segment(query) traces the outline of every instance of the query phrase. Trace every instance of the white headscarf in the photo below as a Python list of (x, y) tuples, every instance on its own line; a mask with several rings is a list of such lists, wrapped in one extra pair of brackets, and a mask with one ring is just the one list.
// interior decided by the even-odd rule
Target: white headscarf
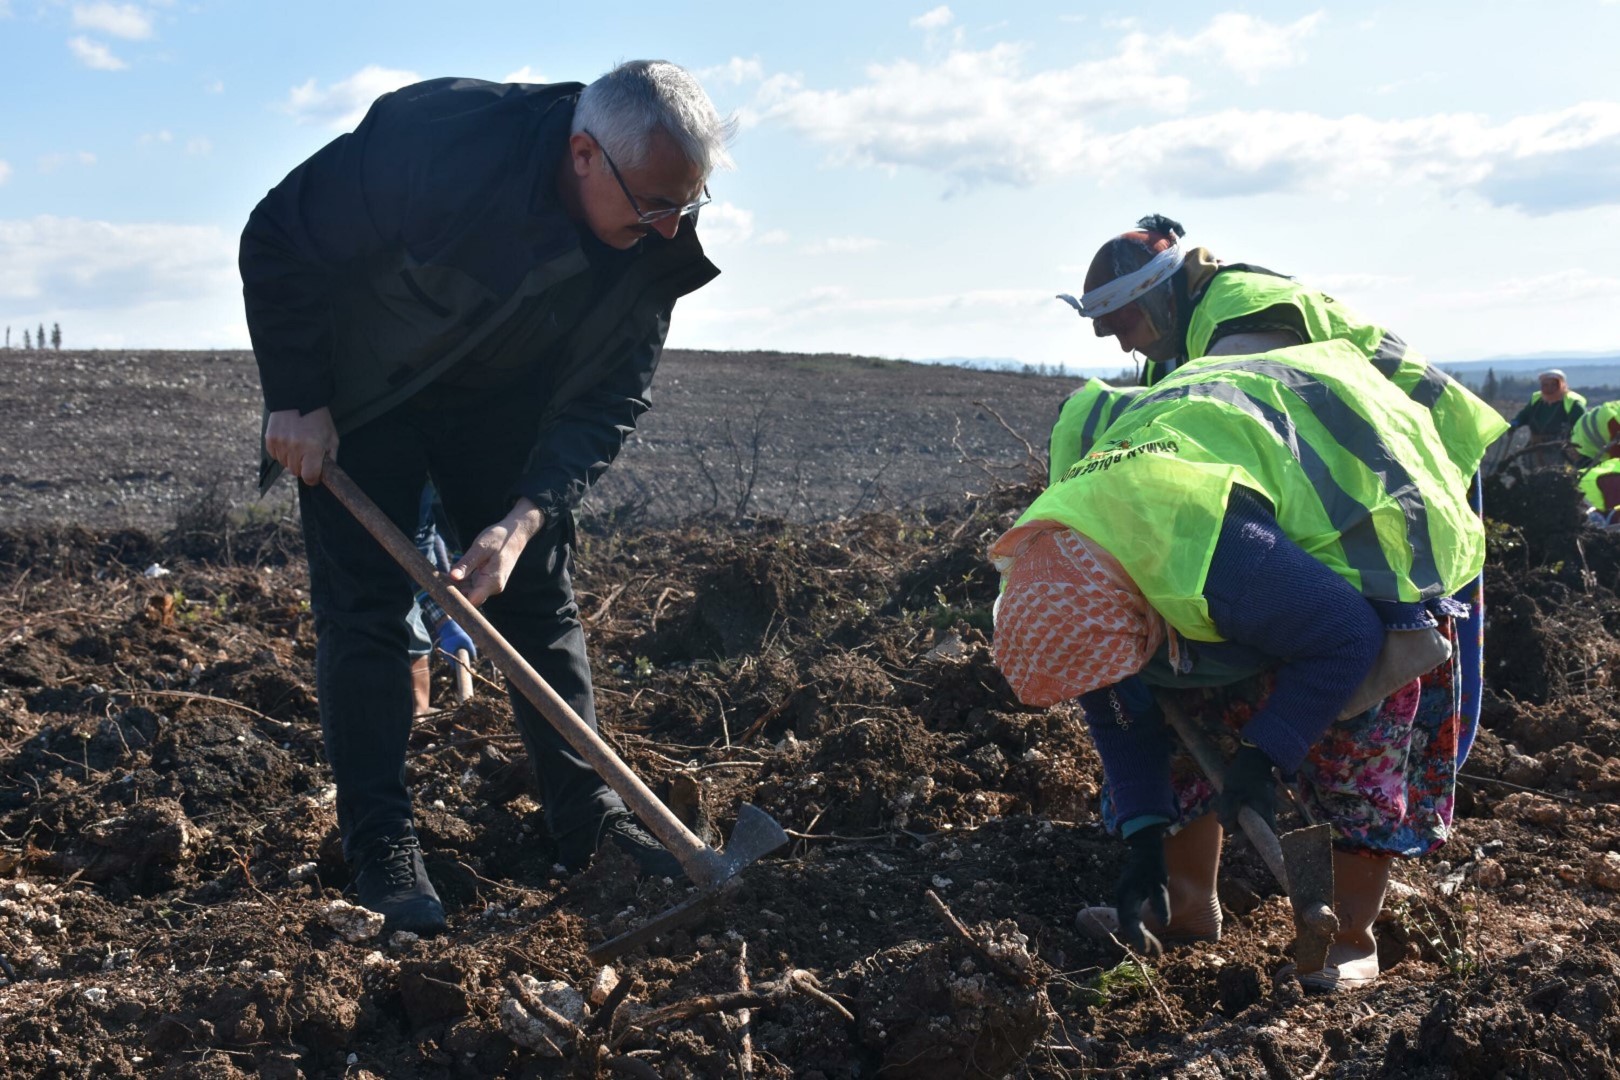
[(1179, 243), (1172, 243), (1137, 270), (1105, 283), (1082, 295), (1078, 300), (1067, 294), (1058, 294), (1058, 298), (1072, 305), (1082, 317), (1093, 318), (1111, 313), (1125, 307), (1172, 277), (1183, 265), (1186, 253)]

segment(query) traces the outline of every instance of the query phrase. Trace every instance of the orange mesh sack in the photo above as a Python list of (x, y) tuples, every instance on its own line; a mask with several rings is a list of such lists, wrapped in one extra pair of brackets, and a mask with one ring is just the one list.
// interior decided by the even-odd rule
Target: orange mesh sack
[(989, 556), (1003, 576), (1004, 589), (995, 609), (994, 660), (1021, 702), (1036, 706), (1049, 706), (1087, 692), (1109, 686), (1140, 670), (1165, 637), (1164, 623), (1113, 556), (1081, 534), (1055, 521), (1035, 521), (1010, 529), (992, 545)]

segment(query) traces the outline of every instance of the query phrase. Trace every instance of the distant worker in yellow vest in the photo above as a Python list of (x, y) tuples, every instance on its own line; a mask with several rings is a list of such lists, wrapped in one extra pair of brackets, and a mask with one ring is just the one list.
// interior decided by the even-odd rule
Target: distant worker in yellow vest
[[(1224, 829), (1245, 805), (1270, 819), (1277, 801), (1274, 769), (1299, 778), (1299, 798), (1334, 832), (1335, 908), (1341, 924), (1324, 968), (1299, 974), (1308, 989), (1363, 987), (1379, 974), (1373, 926), (1382, 905), (1392, 858), (1429, 854), (1450, 836), (1461, 722), (1456, 694), (1457, 659), (1446, 650), (1423, 666), (1388, 666), (1391, 631), (1429, 627), (1449, 636), (1450, 620), (1467, 610), (1449, 598), (1478, 574), (1484, 558), (1484, 526), (1467, 501), (1465, 482), (1502, 423), (1490, 406), (1472, 398), (1473, 434), (1460, 445), (1441, 447), (1431, 413), (1369, 367), (1349, 342), (1328, 341), (1258, 355), (1193, 361), (1132, 399), (1091, 454), (1067, 470), (990, 549), (1005, 584), (995, 615), (995, 661), (1022, 702), (1044, 706), (1079, 697), (1103, 766), (1102, 817), (1131, 849), (1111, 907), (1083, 909), (1079, 929), (1112, 932), (1138, 950), (1219, 937), (1222, 917), (1215, 888)], [(1199, 777), (1181, 752), (1158, 700), (1168, 700), (1233, 755), (1222, 777)], [(1415, 678), (1438, 661), (1438, 678)]]
[(1548, 449), (1530, 454), (1536, 465), (1549, 466), (1564, 460), (1554, 444), (1561, 444), (1569, 440), (1575, 426), (1585, 411), (1585, 398), (1569, 389), (1566, 375), (1561, 369), (1549, 369), (1538, 376), (1540, 390), (1533, 393), (1530, 400), (1511, 421), (1512, 428), (1526, 427), (1531, 431), (1530, 446), (1548, 445)]
[(1604, 528), (1620, 528), (1620, 457), (1608, 457), (1583, 472), (1578, 479), (1578, 486), (1592, 508), (1588, 518), (1588, 524)]
[(1571, 430), (1570, 439), (1583, 458), (1594, 462), (1608, 458), (1620, 458), (1620, 399), (1585, 408)]

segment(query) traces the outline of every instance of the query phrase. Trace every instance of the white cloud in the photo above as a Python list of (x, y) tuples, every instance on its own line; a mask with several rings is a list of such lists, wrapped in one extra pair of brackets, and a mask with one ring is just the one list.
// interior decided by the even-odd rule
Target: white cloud
[(910, 20), (910, 25), (927, 30), (939, 30), (951, 24), (955, 18), (949, 6), (940, 5), (921, 15)]
[(546, 78), (538, 71), (528, 64), (506, 75), (499, 81), (507, 83), (543, 83), (547, 82)]
[(225, 85), (222, 79), (215, 79), (206, 83), (203, 88), (206, 93), (213, 94), (220, 94), (224, 92)]
[(835, 162), (888, 167), (913, 166), (943, 172), (961, 187), (984, 182), (1030, 183), (1045, 176), (1073, 172), (1091, 135), (1091, 125), (1124, 108), (1181, 112), (1191, 100), (1191, 84), (1185, 76), (1159, 71), (1155, 55), (1140, 44), (1114, 58), (1034, 73), (1024, 71), (1025, 47), (1002, 42), (982, 51), (952, 50), (941, 61), (927, 66), (908, 59), (869, 67), (865, 83), (848, 90), (808, 90), (795, 77), (775, 76), (762, 86), (756, 107), (760, 121), (777, 122), (831, 148)]
[(876, 249), (882, 245), (882, 241), (870, 237), (854, 236), (828, 238), (806, 245), (800, 249), (802, 253), (811, 255), (860, 253)]
[(1305, 60), (1301, 42), (1313, 34), (1325, 16), (1320, 11), (1285, 25), (1273, 24), (1246, 14), (1224, 13), (1216, 15), (1205, 29), (1187, 38), (1170, 35), (1135, 35), (1127, 39), (1126, 48), (1156, 48), (1166, 55), (1210, 56), (1251, 83), (1258, 83), (1260, 74), (1269, 70), (1297, 65)]
[(762, 245), (778, 245), (788, 243), (791, 235), (785, 230), (775, 229), (766, 232), (760, 236), (758, 243)]
[(746, 59), (734, 56), (724, 64), (702, 69), (695, 74), (699, 82), (706, 85), (714, 84), (741, 85), (745, 83), (761, 81), (764, 77), (763, 64), (756, 58)]
[(116, 327), (117, 312), (183, 297), (240, 295), (235, 268), (236, 239), (234, 233), (215, 227), (160, 224), (127, 224), (48, 216), (0, 221), (0, 299), (15, 307), (32, 301), (48, 305), (51, 309), (96, 312), (101, 323)]
[(728, 202), (716, 202), (702, 209), (700, 217), (701, 236), (705, 247), (723, 247), (744, 244), (752, 237), (754, 229), (754, 212), (736, 206)]
[(174, 138), (173, 133), (166, 129), (162, 129), (156, 132), (142, 133), (137, 140), (140, 145), (167, 144), (173, 142)]
[(1381, 290), (1412, 287), (1416, 280), (1413, 276), (1362, 272), (1325, 272), (1302, 275), (1302, 280), (1308, 280), (1313, 287), (1329, 293), (1364, 293)]
[(68, 46), (75, 58), (83, 65), (94, 70), (116, 71), (127, 69), (127, 64), (114, 55), (105, 44), (83, 36), (78, 36), (69, 40)]
[(31, 321), (60, 322), (75, 347), (246, 348), (248, 343), (235, 264), (236, 229), (154, 223), (130, 224), (44, 216), (28, 219), (0, 220), (0, 301), (26, 324)]
[(1620, 102), (1589, 102), (1563, 109), (1495, 122), (1476, 114), (1444, 114), (1400, 120), (1376, 120), (1363, 116), (1332, 118), (1310, 113), (1226, 110), (1209, 115), (1163, 122), (1092, 139), (1084, 156), (1083, 171), (1098, 175), (1132, 174), (1155, 191), (1218, 197), (1301, 191), (1335, 194), (1376, 186), (1428, 182), (1452, 192), (1473, 191), (1492, 203), (1540, 213), (1620, 201)]
[[(1214, 197), (1300, 192), (1336, 197), (1379, 185), (1427, 183), (1450, 193), (1473, 192), (1490, 203), (1538, 215), (1620, 202), (1620, 101), (1598, 101), (1505, 119), (1462, 113), (1391, 119), (1270, 110), (1227, 109), (1195, 115), (1196, 88), (1185, 73), (1205, 70), (1192, 59), (1249, 75), (1303, 62), (1303, 45), (1326, 20), (1321, 11), (1282, 25), (1235, 13), (1220, 14), (1187, 36), (1128, 30), (1111, 56), (1060, 68), (1028, 70), (1026, 47), (1006, 41), (981, 50), (957, 49), (928, 62), (905, 59), (869, 66), (864, 81), (848, 89), (814, 90), (788, 74), (766, 77), (745, 117), (751, 123), (777, 123), (829, 148), (831, 163), (895, 170), (907, 166), (942, 174), (949, 194), (984, 184), (1026, 185), (1075, 177), (1101, 184), (1132, 184), (1156, 193)], [(1142, 124), (1141, 113), (1171, 115)]]
[(88, 167), (94, 165), (97, 159), (93, 153), (86, 151), (79, 151), (71, 154), (60, 152), (45, 155), (40, 158), (38, 166), (40, 171), (47, 174), (52, 173), (69, 164), (77, 164)]
[(143, 40), (152, 36), (152, 24), (150, 16), (135, 5), (101, 2), (90, 4), (76, 4), (73, 8), (73, 22), (76, 27), (100, 32), (129, 40)]
[(1620, 277), (1593, 273), (1580, 267), (1533, 276), (1505, 278), (1480, 288), (1425, 294), (1425, 301), (1441, 307), (1498, 311), (1507, 307), (1516, 306), (1529, 310), (1584, 300), (1609, 301), (1620, 292)]
[(0, 184), (4, 184), (10, 176), (12, 168), (9, 163), (0, 158)]
[(196, 136), (186, 140), (185, 151), (188, 155), (197, 156), (208, 156), (212, 150), (212, 143), (207, 137)]
[(357, 123), (378, 96), (422, 79), (416, 72), (369, 65), (347, 78), (322, 89), (314, 78), (291, 90), (282, 108), (301, 124), (321, 124), (334, 129), (347, 130)]

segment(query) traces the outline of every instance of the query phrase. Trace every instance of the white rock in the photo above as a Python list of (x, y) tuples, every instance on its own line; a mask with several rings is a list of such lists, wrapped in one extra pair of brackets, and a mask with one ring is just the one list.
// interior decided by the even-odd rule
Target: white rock
[[(557, 1030), (544, 1020), (531, 1014), (515, 997), (507, 997), (498, 1009), (502, 1029), (515, 1043), (547, 1057), (560, 1057), (571, 1040), (569, 1033)], [(586, 1000), (567, 983), (559, 981), (542, 982), (524, 974), (521, 979), (525, 989), (545, 1003), (553, 1012), (577, 1025), (584, 1025), (586, 1011)]]
[(619, 981), (619, 977), (614, 966), (603, 966), (597, 973), (587, 993), (587, 998), (592, 1006), (600, 1006), (614, 990)]
[(329, 926), (347, 941), (356, 942), (373, 938), (382, 931), (386, 916), (341, 900), (333, 900), (322, 909), (322, 913)]

